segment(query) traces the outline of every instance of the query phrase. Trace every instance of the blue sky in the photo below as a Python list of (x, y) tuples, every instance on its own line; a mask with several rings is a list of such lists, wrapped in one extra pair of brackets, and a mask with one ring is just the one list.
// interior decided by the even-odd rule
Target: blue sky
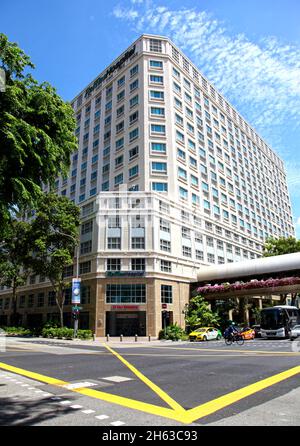
[(168, 36), (176, 43), (261, 135), (285, 162), (297, 234), (300, 239), (300, 14), (300, 0), (109, 0), (42, 0), (15, 0), (2, 2), (0, 17), (0, 32), (6, 33), (11, 41), (16, 41), (32, 59), (36, 66), (34, 76), (41, 81), (46, 80), (55, 86), (64, 99), (70, 100), (94, 78), (135, 39), (142, 33), (155, 33)]

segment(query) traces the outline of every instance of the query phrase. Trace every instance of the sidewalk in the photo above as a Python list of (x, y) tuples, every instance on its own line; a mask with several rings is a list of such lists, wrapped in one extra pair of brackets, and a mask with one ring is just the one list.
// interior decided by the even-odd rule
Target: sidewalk
[(138, 337), (137, 340), (133, 337), (123, 337), (122, 342), (119, 337), (98, 337), (93, 340), (82, 340), (76, 339), (70, 340), (54, 338), (32, 337), (10, 336), (6, 336), (6, 340), (7, 344), (15, 343), (20, 342), (37, 343), (44, 344), (42, 343), (64, 344), (68, 345), (97, 346), (106, 343), (110, 345), (118, 346), (127, 345), (158, 345), (171, 344), (173, 345), (186, 343), (188, 341), (178, 341), (158, 340), (157, 338), (151, 337), (150, 342), (148, 337)]

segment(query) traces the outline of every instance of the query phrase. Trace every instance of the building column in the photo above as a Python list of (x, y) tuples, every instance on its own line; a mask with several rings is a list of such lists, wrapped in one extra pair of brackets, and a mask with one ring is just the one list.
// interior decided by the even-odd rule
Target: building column
[(249, 325), (249, 309), (246, 307), (244, 311), (244, 317), (247, 324)]

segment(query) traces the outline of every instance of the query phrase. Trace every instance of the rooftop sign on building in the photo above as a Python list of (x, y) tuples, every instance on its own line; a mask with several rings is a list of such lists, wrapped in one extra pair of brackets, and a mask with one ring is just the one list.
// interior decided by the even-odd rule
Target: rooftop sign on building
[(121, 67), (125, 62), (128, 59), (135, 53), (135, 44), (131, 49), (126, 52), (117, 62), (109, 67), (106, 71), (104, 75), (98, 77), (91, 86), (88, 87), (85, 92), (85, 97), (88, 97), (93, 91), (95, 89), (100, 86), (105, 79), (117, 69)]

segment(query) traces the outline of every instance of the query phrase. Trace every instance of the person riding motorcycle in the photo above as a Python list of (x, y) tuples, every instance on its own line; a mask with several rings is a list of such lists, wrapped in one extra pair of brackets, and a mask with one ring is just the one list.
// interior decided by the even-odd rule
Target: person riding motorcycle
[(236, 326), (235, 322), (231, 322), (230, 326), (225, 330), (224, 335), (225, 340), (226, 338), (234, 335), (234, 333), (239, 333), (239, 331), (237, 327)]

